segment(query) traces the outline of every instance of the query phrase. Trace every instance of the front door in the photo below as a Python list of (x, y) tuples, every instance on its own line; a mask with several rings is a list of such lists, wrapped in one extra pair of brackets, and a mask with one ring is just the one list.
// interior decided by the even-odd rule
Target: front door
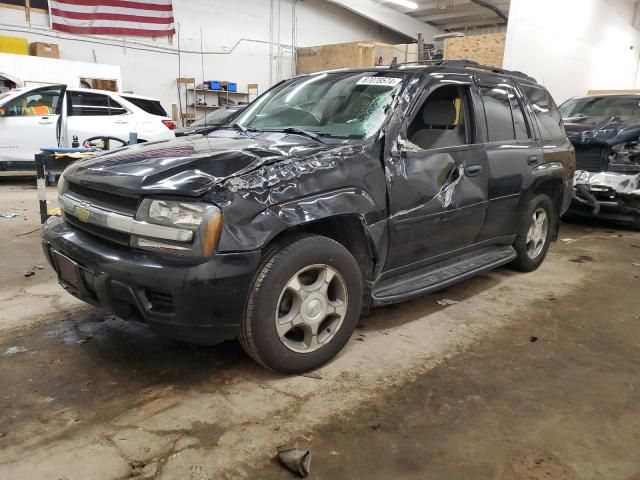
[(476, 143), (475, 108), (471, 98), (471, 76), (457, 73), (455, 81), (444, 80), (430, 87), (411, 110), (387, 164), (390, 211), (390, 246), (386, 264), (387, 269), (408, 266), (418, 267), (444, 258), (474, 243), (484, 223), (487, 206), (488, 165), (483, 145)]
[(54, 85), (31, 90), (10, 101), (0, 108), (0, 160), (7, 168), (21, 168), (32, 169), (35, 161), (34, 156), (44, 147), (58, 147), (61, 108), (66, 86), (62, 85)]

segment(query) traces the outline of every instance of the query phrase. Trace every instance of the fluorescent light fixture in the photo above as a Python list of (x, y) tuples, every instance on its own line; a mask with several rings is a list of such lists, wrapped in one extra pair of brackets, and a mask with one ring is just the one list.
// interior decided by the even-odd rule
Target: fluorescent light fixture
[(410, 9), (414, 9), (414, 10), (418, 8), (418, 4), (416, 2), (408, 0), (385, 0), (388, 2), (386, 3), (391, 3)]

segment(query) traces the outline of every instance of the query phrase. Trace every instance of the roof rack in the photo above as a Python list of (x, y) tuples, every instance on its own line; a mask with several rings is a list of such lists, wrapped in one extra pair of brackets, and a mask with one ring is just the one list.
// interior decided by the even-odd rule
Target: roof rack
[(529, 80), (537, 84), (537, 81), (532, 77), (522, 72), (509, 70), (491, 66), (483, 65), (471, 60), (446, 60), (442, 59), (432, 60), (426, 60), (411, 62), (407, 62), (397, 63), (396, 58), (395, 57), (390, 66), (391, 69), (396, 69), (403, 65), (414, 65), (437, 66), (446, 66), (464, 68), (469, 68), (494, 72), (513, 76)]

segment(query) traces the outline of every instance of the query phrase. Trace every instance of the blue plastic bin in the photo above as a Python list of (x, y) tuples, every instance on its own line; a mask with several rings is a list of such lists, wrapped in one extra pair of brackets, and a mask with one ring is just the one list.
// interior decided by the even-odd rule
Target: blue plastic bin
[(216, 80), (209, 80), (209, 81), (204, 82), (208, 84), (208, 88), (212, 90), (221, 90), (221, 85), (220, 81)]

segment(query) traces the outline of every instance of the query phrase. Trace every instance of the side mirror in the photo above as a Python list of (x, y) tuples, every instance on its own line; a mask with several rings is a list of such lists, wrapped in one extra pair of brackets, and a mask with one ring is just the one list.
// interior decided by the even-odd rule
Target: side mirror
[(4, 117), (6, 116), (6, 112), (5, 109), (1, 108), (0, 109), (0, 117)]

